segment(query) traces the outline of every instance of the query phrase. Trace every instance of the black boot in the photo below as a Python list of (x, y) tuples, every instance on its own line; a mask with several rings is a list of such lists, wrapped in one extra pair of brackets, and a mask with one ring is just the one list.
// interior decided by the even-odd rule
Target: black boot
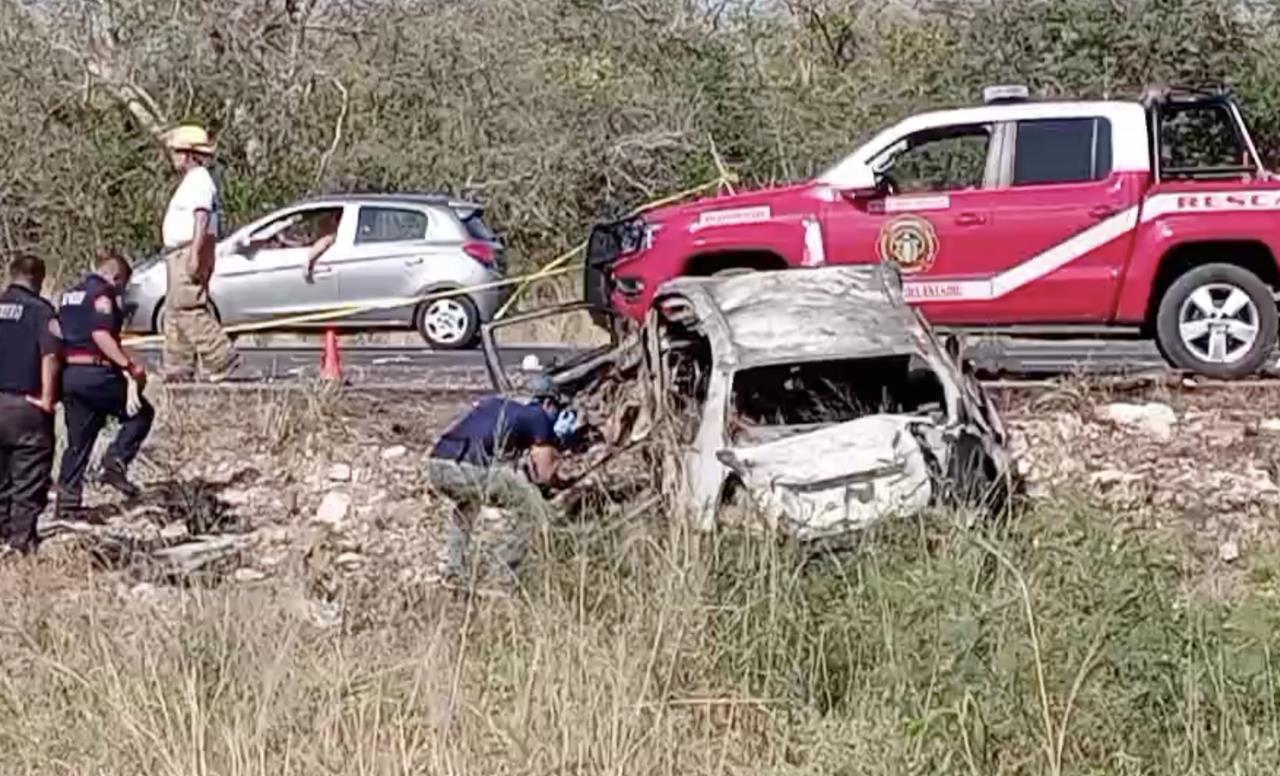
[(100, 479), (100, 482), (118, 491), (128, 499), (135, 499), (141, 495), (141, 489), (127, 479), (125, 464), (116, 459), (103, 457)]
[(61, 492), (56, 492), (54, 502), (54, 519), (61, 522), (79, 522), (85, 520), (86, 514), (79, 495), (68, 495)]

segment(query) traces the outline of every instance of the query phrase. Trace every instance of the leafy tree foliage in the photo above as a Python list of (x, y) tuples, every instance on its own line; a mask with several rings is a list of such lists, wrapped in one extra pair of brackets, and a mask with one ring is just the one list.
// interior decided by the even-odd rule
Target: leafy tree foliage
[(198, 0), (178, 4), (157, 0), (0, 0), (0, 252), (35, 251), (68, 274), (80, 270), (95, 248), (109, 243), (146, 256), (158, 247), (161, 208), (174, 182), (152, 132), (180, 120), (201, 121), (218, 135), (226, 203), (234, 224), (304, 194), (333, 189), (439, 189), (482, 199), (513, 244), (517, 268), (526, 268), (578, 242), (592, 220), (715, 177), (717, 155), (750, 182), (764, 184), (805, 177), (832, 163), (882, 124), (927, 107), (973, 103), (987, 83), (1025, 82), (1038, 96), (1131, 97), (1152, 82), (1186, 86), (1225, 81), (1240, 94), (1264, 155), (1280, 143), (1280, 89), (1275, 80), (1280, 27), (1271, 3), (1236, 0), (792, 0), (771, 3), (694, 0)]

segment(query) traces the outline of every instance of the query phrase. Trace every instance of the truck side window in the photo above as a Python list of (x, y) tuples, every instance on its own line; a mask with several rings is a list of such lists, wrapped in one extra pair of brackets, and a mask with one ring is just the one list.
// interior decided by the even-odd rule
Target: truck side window
[(1220, 105), (1195, 105), (1191, 106), (1166, 107), (1161, 113), (1160, 138), (1161, 168), (1169, 172), (1202, 170), (1225, 167), (1236, 167), (1246, 163), (1246, 151), (1236, 134), (1234, 122), (1226, 108)]
[(990, 137), (989, 127), (983, 125), (938, 128), (906, 137), (906, 147), (893, 158), (892, 165), (886, 172), (898, 193), (955, 191), (983, 187)]
[(1074, 118), (1019, 121), (1017, 127), (1013, 179), (1013, 186), (1088, 182), (1102, 180), (1110, 174), (1112, 162), (1111, 125), (1106, 118)]

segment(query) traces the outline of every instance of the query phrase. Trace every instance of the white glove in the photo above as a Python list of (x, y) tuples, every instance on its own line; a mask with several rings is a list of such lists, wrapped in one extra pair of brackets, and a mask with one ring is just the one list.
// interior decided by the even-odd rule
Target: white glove
[(126, 415), (131, 418), (137, 415), (142, 406), (140, 393), (136, 379), (131, 375), (126, 374), (125, 376), (127, 383), (126, 408)]

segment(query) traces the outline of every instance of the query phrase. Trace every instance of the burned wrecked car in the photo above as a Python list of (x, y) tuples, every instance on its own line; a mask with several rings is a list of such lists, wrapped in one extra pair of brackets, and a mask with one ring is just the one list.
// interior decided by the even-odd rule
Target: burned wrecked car
[[(883, 264), (758, 272), (722, 277), (673, 279), (662, 286), (643, 325), (548, 371), (602, 429), (600, 444), (615, 450), (643, 444), (652, 484), (702, 529), (711, 528), (724, 504), (743, 499), (779, 527), (805, 541), (839, 536), (885, 518), (961, 501), (997, 506), (1004, 498), (1011, 469), (1004, 428), (981, 386), (965, 371), (916, 310), (903, 301), (897, 271)], [(498, 321), (483, 333), (490, 372), (502, 390), (515, 387), (503, 368), (493, 333)], [(520, 318), (552, 314), (543, 310)]]

